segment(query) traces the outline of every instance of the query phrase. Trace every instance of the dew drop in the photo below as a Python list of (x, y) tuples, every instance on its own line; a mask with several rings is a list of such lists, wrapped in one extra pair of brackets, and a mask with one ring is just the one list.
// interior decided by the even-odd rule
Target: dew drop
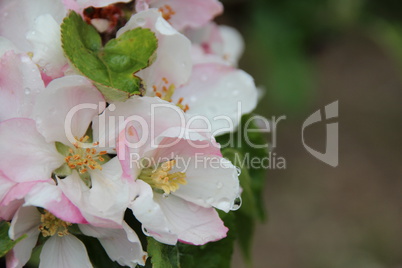
[(209, 205), (210, 204), (214, 202), (214, 198), (213, 197), (209, 197), (206, 201)]
[(231, 208), (232, 211), (238, 210), (241, 206), (242, 204), (242, 200), (240, 196), (236, 197), (236, 198), (232, 207)]
[(151, 235), (148, 231), (144, 226), (142, 226), (142, 230), (145, 235), (147, 236), (151, 236)]
[(25, 94), (28, 95), (31, 93), (31, 89), (27, 87), (27, 88), (24, 89)]
[(136, 22), (139, 26), (143, 26), (145, 23), (145, 19), (141, 18), (137, 18), (136, 21)]
[(201, 208), (202, 207), (193, 203), (189, 202), (188, 205), (189, 209), (194, 212), (196, 212), (200, 210)]
[(241, 175), (241, 168), (237, 167), (236, 168), (238, 177), (239, 176)]
[(216, 185), (217, 188), (220, 189), (223, 187), (223, 183), (222, 182), (218, 182)]

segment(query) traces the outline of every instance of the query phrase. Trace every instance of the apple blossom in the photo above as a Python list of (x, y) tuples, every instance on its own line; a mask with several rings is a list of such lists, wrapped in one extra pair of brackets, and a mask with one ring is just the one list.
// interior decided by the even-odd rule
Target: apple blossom
[[(128, 199), (128, 191), (120, 177), (122, 171), (118, 159), (112, 159), (108, 161), (103, 155), (107, 152), (97, 149), (97, 142), (87, 143), (88, 138), (85, 134), (92, 119), (96, 114), (104, 108), (104, 99), (96, 88), (86, 79), (80, 76), (68, 76), (51, 81), (45, 91), (40, 93), (35, 105), (33, 115), (34, 120), (30, 119), (14, 118), (0, 123), (0, 169), (9, 180), (17, 182), (24, 182), (48, 180), (52, 177), (57, 183), (57, 187), (73, 204), (79, 208), (85, 219), (99, 226), (110, 227), (121, 224)], [(95, 105), (96, 109), (88, 109), (88, 108), (77, 110), (66, 130), (70, 130), (73, 136), (71, 141), (66, 137), (65, 128), (65, 120), (71, 109), (82, 103)], [(23, 169), (13, 163), (23, 163)], [(41, 191), (38, 191), (37, 195), (41, 195)]]
[[(11, 227), (9, 231), (10, 238), (15, 239), (23, 235), (27, 236), (10, 251), (7, 256), (7, 267), (14, 268), (19, 268), (24, 266), (29, 259), (33, 248), (39, 236), (43, 236), (46, 240), (41, 251), (39, 267), (48, 268), (59, 267), (63, 268), (78, 267), (92, 267), (84, 244), (68, 230), (72, 225), (72, 223), (61, 220), (48, 211), (39, 212), (38, 208), (30, 206), (20, 207), (11, 222)], [(79, 225), (79, 229), (86, 235), (96, 237), (101, 242), (110, 258), (116, 261), (121, 265), (127, 266), (134, 268), (138, 264), (145, 265), (146, 254), (142, 250), (141, 244), (135, 232), (124, 222), (118, 229), (99, 228), (86, 224)]]
[[(152, 236), (159, 241), (170, 244), (175, 244), (178, 240), (188, 243), (199, 245), (225, 237), (227, 231), (214, 208), (218, 208), (227, 212), (235, 206), (235, 200), (239, 195), (239, 184), (237, 170), (230, 162), (224, 159), (220, 153), (219, 146), (214, 140), (209, 133), (198, 133), (195, 129), (183, 127), (182, 123), (186, 116), (181, 109), (167, 102), (151, 97), (135, 97), (123, 103), (115, 103), (116, 107), (111, 111), (107, 109), (102, 116), (107, 118), (119, 117), (124, 119), (123, 128), (118, 128), (119, 134), (117, 139), (118, 143), (116, 149), (126, 177), (131, 186), (131, 202), (129, 206), (137, 219), (141, 222), (146, 233)], [(187, 169), (178, 165), (178, 160), (188, 163)], [(211, 167), (208, 162), (212, 160), (219, 164), (215, 167)]]

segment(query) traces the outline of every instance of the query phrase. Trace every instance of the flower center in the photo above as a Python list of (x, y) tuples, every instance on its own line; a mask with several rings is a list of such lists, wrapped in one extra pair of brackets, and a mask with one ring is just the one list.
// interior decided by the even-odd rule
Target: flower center
[(169, 194), (179, 189), (180, 185), (184, 185), (187, 184), (186, 178), (186, 174), (183, 172), (179, 172), (169, 173), (173, 167), (177, 163), (174, 159), (161, 164), (159, 167), (155, 169), (151, 167), (147, 167), (142, 169), (140, 174), (138, 178), (149, 184), (152, 188), (157, 189), (163, 190), (165, 194)]
[(161, 7), (158, 10), (162, 13), (162, 17), (167, 21), (169, 21), (173, 15), (177, 14), (176, 13), (171, 7), (170, 5), (165, 5)]
[[(76, 143), (73, 148), (69, 148), (69, 154), (64, 158), (69, 168), (74, 169), (78, 169), (76, 170), (81, 174), (87, 173), (88, 169), (93, 170), (97, 169), (102, 170), (102, 166), (101, 166), (100, 162), (104, 162), (106, 160), (101, 156), (107, 154), (106, 150), (98, 152), (95, 148), (82, 148)], [(89, 137), (86, 136), (78, 140), (81, 142), (87, 141)], [(99, 144), (97, 143), (93, 143), (93, 147)]]
[[(166, 77), (162, 77), (163, 85), (159, 90), (157, 86), (153, 85), (153, 88), (155, 95), (163, 100), (170, 102), (172, 102), (172, 97), (176, 89), (174, 84), (170, 84), (169, 86), (169, 82)], [(183, 110), (185, 112), (190, 109), (189, 105), (185, 104), (186, 105), (182, 104), (182, 103), (184, 99), (182, 98), (181, 98), (177, 101), (176, 106), (177, 106)]]
[(39, 229), (44, 237), (52, 236), (56, 234), (61, 237), (69, 234), (68, 229), (68, 227), (72, 225), (71, 223), (63, 221), (64, 220), (59, 219), (49, 212), (49, 211), (45, 210), (45, 214), (41, 214), (41, 225), (40, 223)]

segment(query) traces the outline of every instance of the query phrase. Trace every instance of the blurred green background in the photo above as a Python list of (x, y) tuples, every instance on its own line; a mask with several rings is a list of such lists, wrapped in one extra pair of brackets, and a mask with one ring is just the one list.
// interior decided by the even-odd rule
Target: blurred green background
[[(256, 112), (269, 118), (285, 115), (287, 119), (279, 123), (276, 154), (286, 159), (287, 166), (285, 170), (272, 169), (268, 171), (264, 198), (269, 216), (267, 221), (258, 225), (253, 248), (254, 268), (402, 268), (402, 38), (402, 0), (228, 0), (224, 2), (225, 14), (217, 19), (218, 23), (235, 26), (243, 35), (246, 43), (246, 49), (239, 66), (252, 75), (258, 85), (264, 88), (265, 94)], [(336, 100), (339, 100), (339, 167), (333, 168), (314, 158), (304, 149), (301, 139), (301, 130), (304, 120), (315, 111)], [(325, 151), (325, 122), (310, 126), (305, 132), (307, 144), (316, 150)], [(238, 252), (233, 261), (234, 268), (245, 267)]]

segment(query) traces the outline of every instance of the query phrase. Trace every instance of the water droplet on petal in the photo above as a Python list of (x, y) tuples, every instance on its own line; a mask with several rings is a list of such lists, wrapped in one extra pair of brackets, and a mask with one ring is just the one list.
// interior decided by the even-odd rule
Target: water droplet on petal
[(145, 23), (145, 19), (141, 18), (137, 18), (136, 21), (136, 22), (139, 26), (143, 26)]
[(188, 206), (191, 211), (196, 212), (200, 210), (201, 208), (202, 207), (198, 205), (190, 202), (188, 202)]
[(144, 226), (142, 226), (142, 230), (143, 232), (146, 236), (150, 236), (151, 235), (148, 231)]
[(241, 197), (239, 196), (237, 197), (236, 198), (233, 205), (231, 209), (233, 211), (237, 210), (241, 207), (242, 201)]
[(25, 94), (28, 95), (31, 93), (31, 89), (27, 87), (27, 88), (24, 89)]
[(216, 185), (217, 188), (220, 189), (223, 187), (223, 183), (222, 182), (218, 182)]
[(206, 201), (209, 205), (210, 204), (214, 202), (214, 198), (213, 197), (209, 197)]
[(241, 168), (237, 167), (236, 168), (238, 177), (239, 176), (241, 175)]

